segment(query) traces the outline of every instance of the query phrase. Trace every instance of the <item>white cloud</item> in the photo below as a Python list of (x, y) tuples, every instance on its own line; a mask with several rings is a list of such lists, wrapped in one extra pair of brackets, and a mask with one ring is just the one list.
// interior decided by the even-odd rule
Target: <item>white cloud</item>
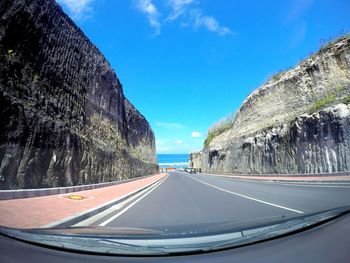
[(185, 14), (186, 11), (188, 6), (192, 4), (195, 1), (193, 0), (169, 0), (168, 3), (171, 7), (172, 8), (172, 12), (170, 14), (167, 19), (171, 21), (176, 19), (177, 18), (181, 15)]
[(156, 138), (156, 147), (157, 153), (188, 153), (193, 149), (199, 149), (201, 148), (203, 143), (202, 140), (195, 139), (189, 140), (185, 139), (167, 138)]
[(139, 11), (147, 16), (148, 21), (155, 31), (154, 35), (159, 35), (162, 27), (165, 23), (174, 21), (181, 18), (180, 24), (182, 27), (186, 27), (191, 24), (195, 29), (202, 27), (208, 30), (208, 31), (216, 33), (222, 36), (232, 34), (232, 31), (227, 27), (221, 26), (217, 20), (214, 16), (210, 16), (204, 15), (202, 10), (193, 6), (199, 4), (199, 0), (166, 0), (171, 10), (170, 12), (163, 21), (160, 19), (161, 13), (152, 0), (136, 0), (136, 6)]
[(191, 135), (192, 137), (197, 138), (202, 136), (203, 135), (199, 132), (195, 131), (193, 131)]
[[(199, 3), (199, 1), (189, 0), (168, 0), (168, 4), (171, 6), (172, 10), (171, 14), (168, 16), (167, 21), (173, 21), (181, 16), (185, 16), (190, 17), (195, 28), (204, 27), (210, 32), (214, 32), (220, 35), (227, 35), (233, 32), (227, 27), (221, 26), (215, 17), (203, 15), (202, 9), (194, 8), (193, 5)], [(181, 22), (181, 23), (182, 26), (185, 23)]]
[(220, 35), (227, 35), (232, 33), (230, 29), (228, 27), (220, 26), (217, 20), (212, 16), (207, 16), (203, 15), (200, 11), (193, 12), (193, 13), (195, 21), (195, 28), (204, 27), (209, 31), (217, 33)]
[(175, 140), (174, 143), (177, 144), (183, 144), (183, 141), (181, 140)]
[(156, 122), (155, 125), (159, 127), (162, 127), (170, 129), (180, 129), (184, 127), (182, 124), (169, 122), (170, 123), (166, 122)]
[(157, 148), (157, 152), (164, 153), (164, 152), (168, 152), (172, 150), (170, 147), (164, 146), (160, 146), (158, 147)]
[(91, 5), (95, 0), (57, 0), (57, 4), (58, 3), (68, 8), (69, 13), (70, 11), (70, 16), (75, 20), (83, 20), (92, 15), (93, 9)]
[(154, 35), (159, 35), (161, 30), (161, 24), (159, 20), (159, 18), (160, 14), (157, 8), (152, 1), (153, 0), (137, 0), (137, 2), (136, 6), (139, 11), (143, 13), (147, 16), (148, 21), (153, 28), (154, 30)]

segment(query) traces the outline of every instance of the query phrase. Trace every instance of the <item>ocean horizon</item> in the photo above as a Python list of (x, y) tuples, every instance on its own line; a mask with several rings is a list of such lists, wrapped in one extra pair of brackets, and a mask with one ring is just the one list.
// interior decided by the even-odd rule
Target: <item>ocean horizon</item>
[(188, 166), (188, 162), (189, 154), (157, 154), (157, 160), (160, 168), (174, 167), (175, 168), (186, 167)]

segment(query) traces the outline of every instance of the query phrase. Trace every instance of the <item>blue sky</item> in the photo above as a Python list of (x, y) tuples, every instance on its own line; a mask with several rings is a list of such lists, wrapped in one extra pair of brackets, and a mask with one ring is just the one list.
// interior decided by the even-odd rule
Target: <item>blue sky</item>
[(122, 84), (126, 96), (149, 121), (156, 135), (158, 153), (186, 153), (192, 150), (201, 149), (208, 129), (211, 125), (239, 108), (244, 98), (276, 72), (293, 66), (319, 48), (323, 40), (350, 31), (350, 0), (293, 0), (289, 1), (267, 0), (246, 1), (218, 0), (57, 0), (66, 12), (102, 52), (111, 64)]

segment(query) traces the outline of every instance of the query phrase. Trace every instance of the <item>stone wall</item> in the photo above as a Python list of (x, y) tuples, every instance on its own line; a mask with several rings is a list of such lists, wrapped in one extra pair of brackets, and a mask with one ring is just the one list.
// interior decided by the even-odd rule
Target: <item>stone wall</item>
[(155, 140), (153, 132), (147, 121), (124, 96), (122, 86), (113, 70), (103, 55), (53, 0), (5, 0), (0, 2), (0, 110), (1, 114), (0, 125), (0, 189), (51, 187), (104, 182), (136, 177), (157, 172), (158, 168), (155, 156)]

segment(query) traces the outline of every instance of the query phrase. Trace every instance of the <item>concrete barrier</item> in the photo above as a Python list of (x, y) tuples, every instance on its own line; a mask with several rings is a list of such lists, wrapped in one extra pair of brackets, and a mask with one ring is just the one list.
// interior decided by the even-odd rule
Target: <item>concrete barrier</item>
[(153, 175), (144, 176), (125, 180), (123, 180), (94, 184), (87, 185), (83, 185), (64, 187), (47, 188), (31, 189), (6, 190), (0, 190), (0, 200), (4, 200), (15, 199), (35, 197), (52, 195), (70, 193), (74, 192), (94, 189), (98, 188), (111, 186), (124, 183), (148, 177)]

